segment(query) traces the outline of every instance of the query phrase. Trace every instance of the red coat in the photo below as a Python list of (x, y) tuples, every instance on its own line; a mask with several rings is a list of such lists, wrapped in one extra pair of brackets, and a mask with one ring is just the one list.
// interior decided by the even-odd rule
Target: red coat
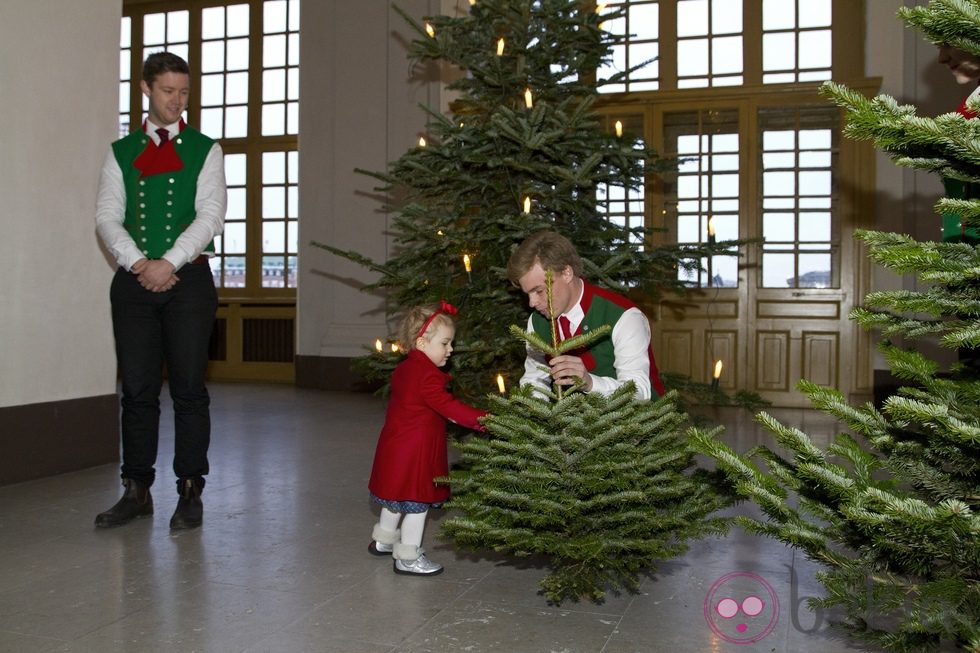
[(485, 430), (476, 420), (487, 413), (455, 399), (445, 388), (451, 377), (440, 370), (421, 350), (411, 350), (406, 359), (395, 368), (391, 380), (391, 392), (384, 426), (378, 440), (369, 486), (370, 492), (379, 498), (394, 501), (413, 501), (425, 503), (440, 503), (449, 498), (450, 488), (444, 484), (436, 485), (432, 479), (449, 474), (446, 437), (446, 419), (469, 428)]

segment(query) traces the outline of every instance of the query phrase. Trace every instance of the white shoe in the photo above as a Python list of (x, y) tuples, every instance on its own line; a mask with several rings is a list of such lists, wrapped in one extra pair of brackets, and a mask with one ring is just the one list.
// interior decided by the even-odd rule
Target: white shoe
[(368, 552), (377, 556), (390, 556), (393, 551), (393, 544), (386, 544), (373, 540), (369, 545)]
[(397, 574), (410, 575), (426, 575), (430, 576), (440, 574), (444, 569), (442, 565), (428, 560), (424, 553), (420, 552), (417, 558), (413, 560), (408, 560), (394, 559), (394, 571)]

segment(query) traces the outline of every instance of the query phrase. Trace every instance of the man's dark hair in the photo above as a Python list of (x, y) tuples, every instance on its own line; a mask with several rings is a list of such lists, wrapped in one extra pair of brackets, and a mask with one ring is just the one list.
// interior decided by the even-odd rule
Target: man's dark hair
[(169, 52), (156, 52), (149, 55), (144, 62), (142, 70), (142, 78), (150, 87), (158, 76), (170, 72), (177, 73), (190, 74), (189, 65), (184, 59), (177, 55)]

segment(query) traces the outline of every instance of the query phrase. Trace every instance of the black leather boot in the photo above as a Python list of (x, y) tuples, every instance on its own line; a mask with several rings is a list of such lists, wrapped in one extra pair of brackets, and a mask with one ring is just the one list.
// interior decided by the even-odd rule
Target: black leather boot
[(110, 509), (97, 515), (94, 525), (99, 528), (109, 528), (123, 525), (139, 517), (153, 515), (153, 502), (149, 488), (131, 479), (123, 479), (122, 483), (125, 488), (122, 498)]
[(203, 519), (203, 504), (200, 497), (204, 487), (204, 478), (184, 478), (177, 481), (178, 493), (180, 497), (175, 511), (170, 522), (170, 529), (175, 530), (191, 529), (201, 526)]

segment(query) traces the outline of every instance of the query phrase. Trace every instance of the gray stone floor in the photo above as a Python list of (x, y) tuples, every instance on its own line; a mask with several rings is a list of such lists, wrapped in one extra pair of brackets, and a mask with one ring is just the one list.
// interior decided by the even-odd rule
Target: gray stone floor
[[(370, 556), (366, 550), (376, 513), (367, 500), (366, 489), (375, 440), (383, 420), (384, 401), (371, 395), (323, 392), (274, 385), (212, 384), (214, 430), (203, 529), (171, 535), (167, 524), (176, 501), (169, 462), (172, 452), (170, 404), (165, 400), (154, 516), (118, 529), (95, 530), (92, 518), (118, 498), (120, 488), (115, 464), (0, 488), (0, 652), (94, 651), (319, 652), (352, 653), (490, 651), (507, 653), (784, 652), (841, 653), (862, 650), (830, 629), (824, 617), (810, 613), (802, 602), (821, 591), (813, 576), (815, 566), (782, 544), (733, 531), (727, 538), (696, 542), (685, 556), (666, 563), (642, 583), (640, 594), (612, 596), (604, 603), (549, 605), (536, 591), (545, 570), (540, 561), (515, 561), (460, 552), (437, 535), (440, 515), (429, 522), (425, 544), (431, 558), (447, 566), (444, 575), (426, 579), (394, 575), (390, 561)], [(739, 595), (768, 597), (761, 615), (707, 620), (704, 604)], [(746, 413), (724, 412), (716, 417), (729, 425), (726, 437), (740, 451), (767, 439)], [(823, 443), (836, 432), (834, 423), (813, 411), (772, 411)]]

